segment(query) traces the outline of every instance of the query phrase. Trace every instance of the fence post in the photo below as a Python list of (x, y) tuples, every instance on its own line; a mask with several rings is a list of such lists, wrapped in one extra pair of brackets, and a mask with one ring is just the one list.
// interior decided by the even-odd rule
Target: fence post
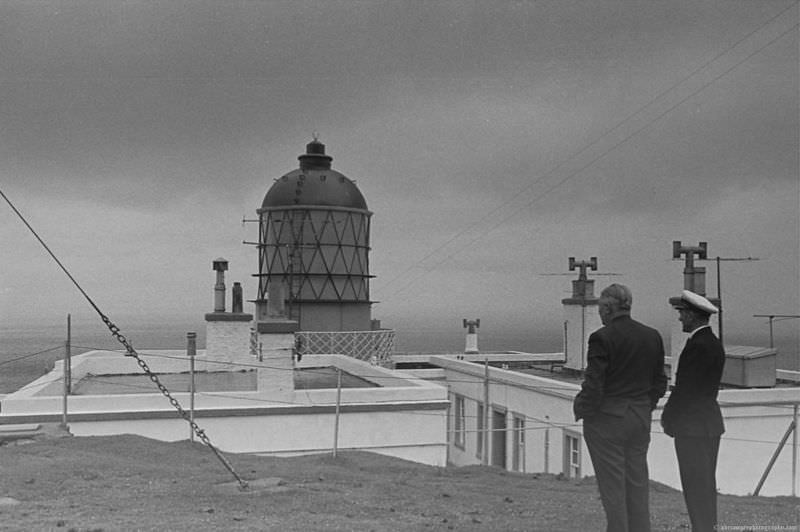
[(63, 396), (63, 403), (62, 426), (65, 430), (68, 425), (67, 415), (68, 413), (68, 397), (71, 393), (71, 315), (67, 314), (67, 338), (65, 342), (65, 354), (63, 364), (63, 377), (64, 381)]
[(797, 461), (797, 451), (798, 438), (796, 429), (798, 420), (798, 405), (796, 402), (793, 406), (793, 426), (796, 428), (793, 431), (793, 438), (792, 469), (792, 497), (796, 497)]
[(190, 419), (190, 441), (194, 443), (194, 418), (195, 396), (195, 367), (196, 345), (196, 332), (187, 332), (187, 354), (190, 364)]
[(545, 474), (549, 474), (549, 457), (550, 437), (549, 416), (545, 416), (546, 427), (545, 432), (544, 455), (544, 462)]
[(452, 394), (451, 389), (451, 384), (446, 384), (447, 394), (446, 421), (446, 430), (445, 434), (446, 438), (446, 460), (445, 465), (449, 465), (451, 456), (450, 454), (451, 436), (450, 426), (451, 422), (451, 408), (452, 402), (451, 398)]
[(484, 385), (484, 420), (483, 433), (482, 437), (484, 442), (483, 446), (484, 450), (482, 460), (483, 465), (488, 465), (489, 443), (489, 372), (488, 357), (485, 360)]
[(333, 455), (334, 459), (337, 455), (338, 445), (338, 435), (340, 414), (341, 392), (341, 368), (337, 368), (337, 393), (335, 413), (334, 436)]

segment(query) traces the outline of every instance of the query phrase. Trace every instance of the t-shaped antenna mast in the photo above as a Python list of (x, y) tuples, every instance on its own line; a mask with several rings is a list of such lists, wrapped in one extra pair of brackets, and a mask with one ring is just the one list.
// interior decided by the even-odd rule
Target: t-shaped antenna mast
[(573, 298), (588, 299), (593, 299), (594, 295), (593, 291), (594, 285), (594, 280), (589, 280), (587, 276), (587, 269), (597, 271), (597, 257), (591, 257), (589, 261), (582, 260), (577, 262), (574, 257), (569, 257), (569, 271), (573, 271), (579, 268), (579, 275), (578, 279), (572, 281), (573, 287)]
[(679, 259), (683, 254), (685, 257), (684, 280), (684, 289), (691, 291), (703, 296), (706, 296), (705, 283), (705, 267), (694, 266), (695, 254), (699, 260), (707, 259), (707, 242), (700, 242), (698, 246), (682, 246), (681, 241), (673, 241), (673, 259)]
[(587, 268), (596, 271), (597, 269), (597, 257), (591, 257), (589, 261), (576, 261), (574, 257), (569, 257), (569, 271), (573, 271), (576, 269), (580, 269), (579, 280), (584, 280), (584, 281), (588, 279), (586, 274)]
[(475, 329), (480, 327), (480, 319), (472, 320), (463, 319), (463, 327), (468, 329), (468, 334), (475, 334), (476, 330)]

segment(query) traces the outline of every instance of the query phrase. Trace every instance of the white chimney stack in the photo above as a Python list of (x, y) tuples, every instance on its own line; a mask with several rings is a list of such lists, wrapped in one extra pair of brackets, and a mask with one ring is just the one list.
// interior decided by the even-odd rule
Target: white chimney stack
[(480, 319), (472, 320), (463, 319), (463, 327), (467, 329), (465, 352), (467, 354), (474, 354), (479, 353), (478, 347), (477, 330), (480, 325)]

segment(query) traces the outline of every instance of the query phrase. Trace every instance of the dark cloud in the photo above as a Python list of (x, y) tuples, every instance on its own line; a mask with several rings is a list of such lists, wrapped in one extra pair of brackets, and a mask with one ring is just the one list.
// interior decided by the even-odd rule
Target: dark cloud
[[(521, 308), (542, 283), (530, 282), (531, 272), (563, 271), (566, 256), (586, 254), (631, 258), (625, 242), (641, 237), (646, 258), (667, 256), (672, 238), (707, 238), (725, 242), (742, 208), (766, 212), (778, 205), (774, 218), (796, 221), (798, 212), (775, 198), (796, 192), (798, 130), (798, 58), (796, 29), (777, 39), (777, 24), (796, 21), (796, 3), (787, 1), (653, 2), (624, 1), (448, 2), (403, 1), (233, 2), (86, 2), (3, 2), (0, 6), (0, 165), (2, 187), (37, 215), (36, 222), (82, 253), (113, 246), (94, 232), (105, 226), (124, 243), (125, 260), (112, 264), (96, 258), (96, 282), (135, 297), (113, 281), (154, 258), (175, 262), (177, 273), (163, 265), (163, 285), (182, 286), (207, 274), (207, 258), (224, 254), (249, 273), (256, 261), (240, 247), (239, 216), (253, 216), (272, 180), (297, 166), (297, 158), (316, 129), (334, 159), (333, 167), (356, 180), (374, 213), (376, 290), (393, 283), (382, 309), (405, 308), (414, 302), (399, 286), (424, 287), (432, 305), (451, 305), (448, 289), (471, 304), (494, 292), (505, 298), (492, 305)], [(774, 225), (760, 219), (744, 240), (774, 240)], [(646, 277), (652, 267), (642, 260), (629, 266), (609, 261), (609, 267)], [(741, 52), (736, 43), (759, 45)], [(178, 301), (179, 290), (164, 288)], [(4, 241), (17, 238), (5, 228)]]

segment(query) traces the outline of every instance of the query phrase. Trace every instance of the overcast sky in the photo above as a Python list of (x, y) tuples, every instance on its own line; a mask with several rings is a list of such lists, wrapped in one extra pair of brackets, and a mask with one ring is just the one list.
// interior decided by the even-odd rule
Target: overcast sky
[[(317, 131), (336, 169), (356, 181), (373, 213), (371, 260), (373, 315), (389, 327), (460, 327), (462, 318), (481, 318), (483, 326), (558, 330), (573, 274), (566, 276), (569, 257), (599, 260), (598, 286), (619, 281), (633, 288), (635, 316), (665, 330), (676, 320), (666, 301), (683, 288), (683, 263), (671, 260), (673, 239), (692, 246), (706, 240), (710, 257), (760, 259), (721, 263), (726, 331), (767, 331), (753, 313), (799, 314), (799, 212), (798, 5), (793, 1), (672, 1), (356, 2), (0, 1), (0, 187), (109, 316), (201, 316), (213, 308), (214, 257), (230, 260), (229, 281), (242, 281), (247, 299), (256, 297), (257, 250), (241, 243), (258, 239), (253, 218), (273, 180), (298, 166), (297, 158)], [(0, 205), (0, 312), (5, 322), (59, 320), (88, 306), (9, 208)], [(708, 261), (708, 293), (716, 296), (716, 264)], [(780, 328), (796, 331), (799, 320)]]

